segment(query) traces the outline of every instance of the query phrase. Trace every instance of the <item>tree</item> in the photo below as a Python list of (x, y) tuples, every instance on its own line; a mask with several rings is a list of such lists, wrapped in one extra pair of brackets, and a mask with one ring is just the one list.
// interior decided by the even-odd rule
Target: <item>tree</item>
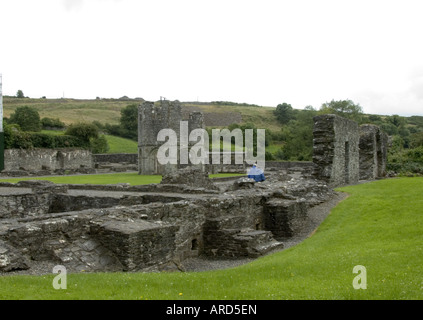
[(411, 138), (410, 145), (412, 148), (415, 148), (423, 146), (423, 132), (417, 132), (413, 134), (412, 134)]
[(92, 153), (97, 154), (102, 153), (107, 153), (105, 152), (109, 151), (109, 146), (106, 137), (103, 135), (102, 135), (97, 138), (92, 139), (91, 142), (91, 149)]
[(14, 113), (10, 116), (9, 123), (19, 125), (22, 131), (31, 131), (36, 132), (40, 131), (42, 127), (40, 117), (38, 112), (35, 108), (27, 106), (23, 106), (17, 108)]
[(109, 150), (109, 146), (107, 140), (104, 135), (99, 136), (99, 129), (95, 124), (91, 123), (77, 123), (69, 126), (65, 134), (68, 135), (73, 136), (77, 138), (81, 141), (82, 146), (89, 149), (94, 153), (104, 153)]
[(388, 122), (394, 125), (398, 128), (405, 126), (406, 123), (405, 118), (398, 115), (391, 115), (393, 116), (389, 116), (386, 118)]
[(132, 131), (137, 132), (138, 126), (138, 108), (137, 104), (132, 104), (127, 106), (121, 110), (121, 115), (120, 122), (121, 126), (129, 131)]
[(277, 106), (275, 112), (274, 110), (274, 114), (278, 120), (281, 124), (287, 124), (290, 120), (294, 118), (294, 111), (291, 105), (286, 103), (282, 103)]
[(24, 94), (22, 90), (18, 90), (16, 96), (18, 98), (24, 98)]
[(331, 102), (327, 102), (322, 105), (320, 109), (320, 113), (325, 114), (336, 114), (343, 117), (356, 121), (360, 123), (362, 119), (363, 114), (363, 110), (361, 106), (357, 104), (350, 100), (341, 100), (337, 101), (333, 100)]
[(286, 126), (282, 130), (285, 142), (281, 150), (276, 156), (283, 160), (312, 161), (313, 145), (313, 127), (314, 123), (313, 118), (318, 112), (311, 108), (306, 108), (303, 110), (298, 112), (296, 119), (292, 121)]
[(98, 128), (93, 124), (83, 123), (76, 123), (78, 124), (73, 124), (68, 127), (65, 134), (68, 135), (74, 136), (81, 140), (86, 147), (90, 147), (90, 140), (98, 138), (99, 134)]

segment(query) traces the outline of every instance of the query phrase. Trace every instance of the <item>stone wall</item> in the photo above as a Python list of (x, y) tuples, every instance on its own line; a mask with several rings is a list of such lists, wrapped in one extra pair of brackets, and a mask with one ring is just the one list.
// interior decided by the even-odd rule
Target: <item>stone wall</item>
[(177, 135), (179, 141), (180, 123), (182, 119), (181, 112), (181, 104), (177, 101), (173, 101), (161, 100), (159, 105), (155, 105), (155, 102), (144, 101), (138, 108), (138, 152), (139, 174), (156, 174), (161, 173), (163, 169), (157, 160), (156, 154), (159, 147), (163, 142), (157, 141), (157, 136), (161, 129), (172, 129)]
[(360, 126), (360, 141), (359, 145), (360, 149), (360, 179), (365, 180), (380, 178), (386, 175), (387, 154), (388, 144), (388, 135), (385, 133), (376, 125), (367, 124)]
[(119, 154), (94, 154), (92, 155), (94, 164), (95, 163), (121, 163), (134, 164), (138, 164), (138, 155), (137, 153), (131, 154), (133, 153), (121, 153)]
[(138, 270), (169, 262), (173, 257), (175, 249), (175, 232), (177, 227), (169, 225), (165, 225), (141, 220), (135, 221), (120, 221), (106, 222), (98, 226), (92, 226), (90, 231), (98, 241), (115, 255), (122, 265), (124, 271), (133, 270)]
[[(157, 141), (158, 132), (163, 129), (170, 129), (175, 132), (178, 140), (178, 148), (180, 140), (180, 127), (183, 120), (182, 113), (182, 107), (180, 101), (173, 101), (161, 100), (158, 104), (146, 101), (141, 104), (138, 108), (138, 166), (140, 174), (161, 174), (167, 171), (176, 169), (179, 165), (168, 165), (164, 166), (159, 163), (156, 155), (159, 148), (165, 141)], [(199, 128), (204, 128), (204, 118), (201, 112), (196, 111), (189, 114), (188, 123), (188, 134), (193, 130)], [(180, 163), (179, 158), (177, 163)]]
[(79, 185), (57, 185), (44, 181), (25, 181), (14, 185), (6, 183), (0, 184), (1, 201), (0, 212), (0, 271), (30, 268), (34, 260), (66, 265), (69, 271), (108, 271), (125, 270), (129, 271), (183, 269), (183, 262), (189, 258), (207, 254), (210, 258), (229, 257), (256, 257), (284, 245), (279, 239), (295, 236), (307, 222), (307, 208), (331, 197), (331, 191), (320, 181), (297, 179), (278, 179), (279, 175), (269, 175), (265, 182), (257, 185), (252, 180), (250, 188), (228, 188), (218, 191), (178, 184), (161, 184), (142, 186), (116, 185), (101, 186)]
[(5, 163), (5, 167), (4, 171), (14, 171), (18, 170), (33, 171), (37, 171), (44, 170), (49, 171), (84, 168), (93, 168), (93, 161), (91, 152), (89, 150), (77, 149), (50, 149), (36, 148), (34, 149), (8, 149), (4, 150)]
[(314, 176), (318, 179), (325, 181), (332, 186), (337, 186), (347, 184), (353, 184), (359, 182), (359, 139), (360, 137), (358, 123), (335, 115), (329, 114), (314, 117), (313, 142), (313, 161), (315, 165)]
[(47, 213), (50, 207), (51, 203), (51, 197), (47, 194), (35, 194), (31, 192), (25, 193), (20, 194), (0, 195), (0, 219), (13, 218), (21, 218), (31, 216), (39, 216)]

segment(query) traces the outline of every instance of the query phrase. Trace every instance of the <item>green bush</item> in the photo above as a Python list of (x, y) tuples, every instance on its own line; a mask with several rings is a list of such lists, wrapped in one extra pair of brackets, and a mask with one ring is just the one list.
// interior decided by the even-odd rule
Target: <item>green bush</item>
[(12, 124), (18, 124), (22, 131), (29, 131), (36, 132), (41, 131), (41, 126), (42, 128), (40, 117), (38, 112), (35, 108), (27, 106), (23, 106), (17, 108), (13, 114), (12, 113), (8, 122)]
[(109, 147), (108, 142), (105, 136), (103, 135), (96, 138), (92, 139), (91, 144), (91, 149), (92, 153), (97, 154), (102, 153), (106, 153), (109, 151)]
[(54, 148), (85, 147), (85, 143), (78, 138), (74, 136), (64, 135), (53, 135), (45, 133), (35, 132), (27, 132), (20, 130), (19, 126), (14, 124), (13, 125), (5, 124), (4, 128), (5, 144), (5, 149), (10, 149), (15, 148), (19, 149), (42, 148)]
[(74, 136), (66, 135), (55, 135), (54, 137), (55, 141), (55, 145), (54, 148), (61, 148), (80, 147), (85, 147), (85, 144), (78, 138)]
[(37, 148), (54, 148), (55, 141), (54, 140), (54, 136), (49, 134), (43, 133), (28, 133), (29, 135), (29, 140), (31, 141), (32, 147)]
[(54, 128), (61, 128), (59, 129), (65, 128), (65, 124), (57, 118), (53, 119), (54, 118), (45, 117), (41, 119), (41, 122), (43, 129)]
[(90, 140), (96, 138), (98, 138), (99, 134), (99, 131), (97, 127), (93, 124), (85, 123), (76, 123), (78, 124), (74, 124), (70, 125), (65, 134), (73, 136), (78, 138), (82, 142), (85, 147), (90, 147)]
[(391, 150), (388, 156), (388, 161), (387, 170), (396, 172), (396, 173), (405, 175), (410, 174), (423, 174), (423, 146), (417, 148), (411, 149)]

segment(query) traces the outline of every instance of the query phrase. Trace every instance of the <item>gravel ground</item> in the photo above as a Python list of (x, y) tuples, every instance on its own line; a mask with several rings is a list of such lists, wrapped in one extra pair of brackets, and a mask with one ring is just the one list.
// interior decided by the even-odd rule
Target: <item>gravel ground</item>
[[(289, 248), (301, 242), (311, 235), (330, 212), (339, 202), (345, 199), (348, 195), (344, 193), (336, 193), (334, 197), (328, 201), (312, 208), (308, 211), (309, 222), (301, 234), (282, 242), (284, 243), (284, 248), (267, 253), (269, 254)], [(185, 260), (182, 264), (185, 271), (194, 271), (192, 272), (224, 269), (231, 268), (248, 263), (255, 260), (251, 258), (239, 259), (218, 259), (206, 257), (199, 257)], [(22, 270), (5, 273), (0, 272), (0, 276), (17, 275), (38, 275), (51, 274), (55, 263), (51, 262), (38, 262), (32, 261), (30, 270)]]

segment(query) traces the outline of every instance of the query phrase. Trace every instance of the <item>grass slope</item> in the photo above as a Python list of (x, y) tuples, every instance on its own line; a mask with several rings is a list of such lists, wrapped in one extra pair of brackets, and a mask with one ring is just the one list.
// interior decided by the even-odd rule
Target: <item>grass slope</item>
[[(340, 188), (340, 190), (350, 193), (350, 197), (339, 204), (311, 237), (295, 247), (258, 259), (253, 262), (233, 269), (204, 272), (180, 273), (118, 273), (68, 274), (67, 290), (56, 290), (51, 286), (54, 275), (38, 276), (12, 276), (0, 277), (0, 299), (219, 299), (404, 299), (423, 299), (423, 239), (422, 235), (423, 227), (423, 178), (402, 178), (398, 179), (383, 180), (365, 184)], [(367, 290), (353, 288), (353, 280), (358, 274), (352, 273), (355, 265), (364, 265), (367, 271)]]
[[(20, 99), (16, 98), (4, 97), (4, 116), (9, 117), (19, 106), (30, 106), (35, 108), (39, 113), (41, 118), (45, 117), (58, 118), (67, 125), (78, 122), (87, 122), (98, 121), (101, 123), (118, 124), (121, 115), (120, 110), (131, 104), (140, 104), (139, 100), (100, 99), (85, 100), (73, 99), (42, 99), (24, 98)], [(277, 131), (281, 128), (272, 112), (276, 109), (271, 107), (255, 107), (231, 105), (203, 104), (187, 103), (187, 107), (196, 107), (204, 112), (219, 113), (236, 112), (241, 114), (244, 123), (250, 122), (255, 124), (259, 128), (265, 128)]]
[(109, 149), (107, 153), (111, 154), (116, 153), (138, 153), (138, 144), (137, 142), (133, 140), (115, 136), (109, 135), (105, 135), (105, 137), (108, 143), (109, 147)]

